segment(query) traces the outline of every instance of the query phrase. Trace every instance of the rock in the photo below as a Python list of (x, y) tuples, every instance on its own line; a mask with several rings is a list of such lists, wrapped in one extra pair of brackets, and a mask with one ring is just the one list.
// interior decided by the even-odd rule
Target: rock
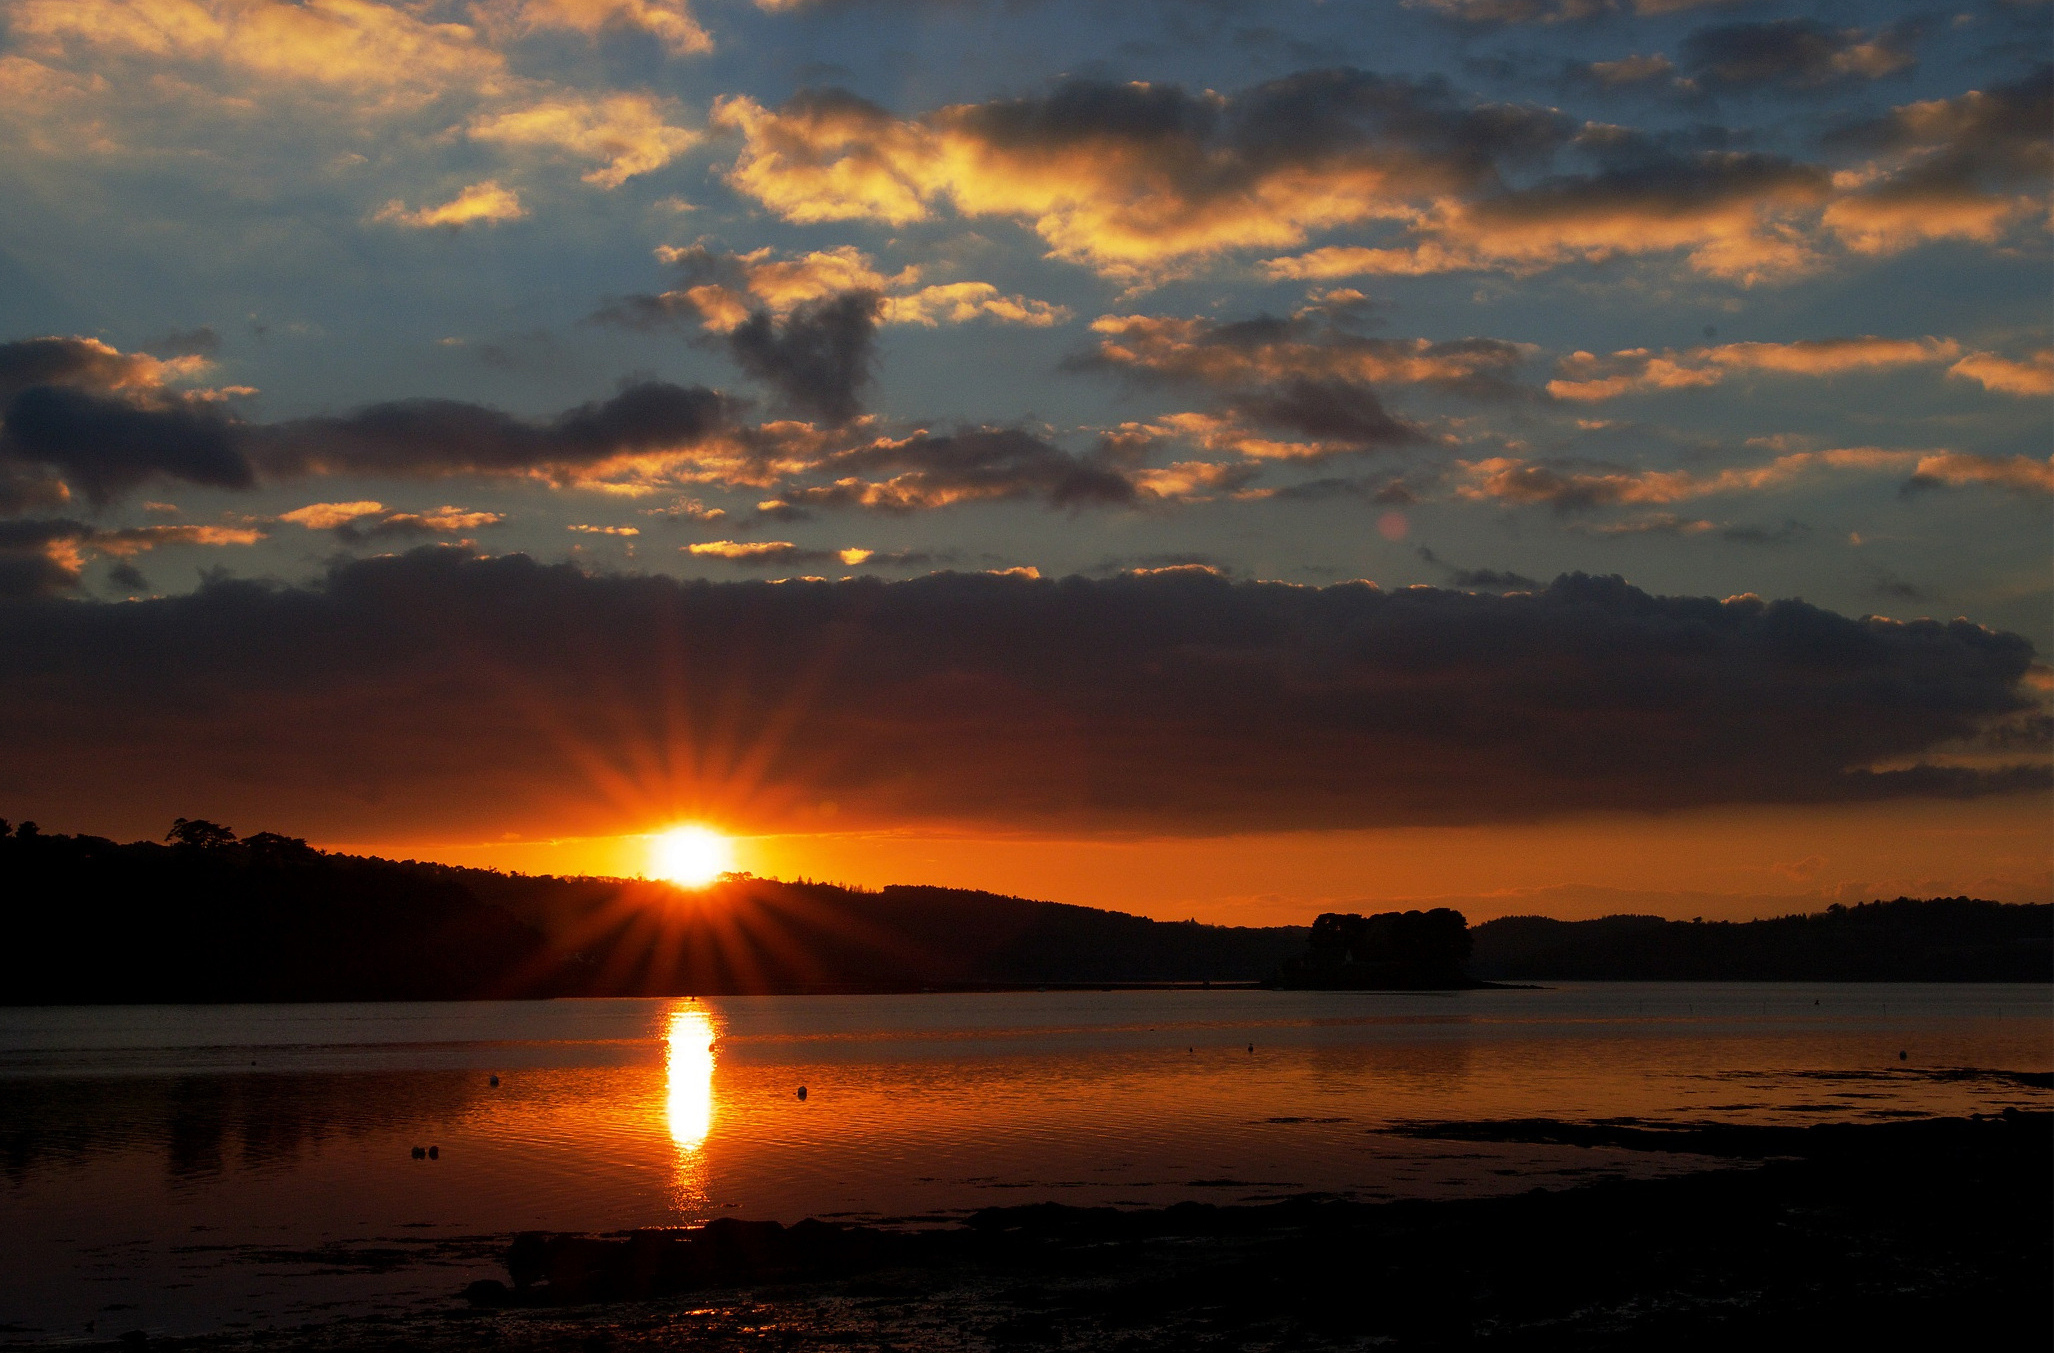
[(514, 1292), (506, 1284), (494, 1279), (482, 1279), (466, 1285), (462, 1294), (465, 1300), (475, 1306), (491, 1308), (505, 1307), (513, 1304)]

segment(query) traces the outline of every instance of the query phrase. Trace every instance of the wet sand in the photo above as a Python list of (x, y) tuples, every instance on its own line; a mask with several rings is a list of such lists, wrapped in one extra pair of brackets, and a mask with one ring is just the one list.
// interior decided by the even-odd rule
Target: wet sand
[(1717, 1158), (1703, 1171), (1490, 1198), (1366, 1203), (1313, 1195), (1261, 1206), (1182, 1205), (1133, 1211), (1048, 1205), (986, 1209), (959, 1226), (886, 1230), (816, 1224), (523, 1238), (509, 1245), (514, 1270), (434, 1313), (403, 1319), (354, 1319), (300, 1329), (147, 1341), (147, 1347), (209, 1353), (303, 1353), (409, 1349), (519, 1353), (566, 1350), (829, 1348), (874, 1350), (1459, 1348), (1728, 1350), (1741, 1342), (1879, 1349), (1991, 1342), (2046, 1348), (2054, 1329), (2054, 1115), (2011, 1111), (2002, 1116), (1785, 1128), (1751, 1125), (1529, 1120), (1410, 1125), (1405, 1132), (1449, 1140), (1571, 1142)]

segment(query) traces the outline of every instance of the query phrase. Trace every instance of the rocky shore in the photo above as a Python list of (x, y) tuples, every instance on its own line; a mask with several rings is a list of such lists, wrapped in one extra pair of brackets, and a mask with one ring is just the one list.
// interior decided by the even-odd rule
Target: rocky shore
[(2046, 1348), (2054, 1330), (2054, 1115), (2009, 1111), (2002, 1116), (1800, 1128), (1533, 1120), (1412, 1125), (1407, 1133), (1458, 1140), (1554, 1141), (1717, 1156), (1723, 1164), (1699, 1173), (1473, 1200), (1368, 1204), (1314, 1195), (1259, 1207), (1188, 1204), (1142, 1212), (1040, 1205), (982, 1210), (957, 1227), (901, 1229), (723, 1221), (704, 1228), (589, 1236), (526, 1234), (507, 1245), (505, 1279), (478, 1283), (445, 1313), (403, 1321), (349, 1321), (298, 1330), (147, 1342), (148, 1347), (210, 1353), (356, 1353), (399, 1348), (524, 1353), (560, 1350), (828, 1348), (869, 1350), (1470, 1348), (1727, 1350), (1749, 1341), (1879, 1349), (1998, 1341)]

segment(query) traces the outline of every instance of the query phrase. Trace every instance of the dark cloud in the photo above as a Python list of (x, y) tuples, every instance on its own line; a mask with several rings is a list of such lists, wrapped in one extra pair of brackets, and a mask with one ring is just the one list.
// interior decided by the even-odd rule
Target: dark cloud
[(213, 487), (244, 489), (254, 486), (257, 474), (242, 447), (242, 427), (217, 405), (204, 403), (144, 403), (62, 385), (38, 384), (19, 391), (6, 405), (0, 440), (0, 457), (50, 467), (95, 503), (104, 503), (151, 479), (162, 477)]
[(141, 354), (125, 354), (95, 339), (49, 336), (0, 342), (0, 399), (6, 399), (37, 385), (58, 385), (101, 390), (127, 386), (154, 386), (160, 382), (160, 362)]
[(1464, 569), (1440, 559), (1430, 548), (1421, 545), (1416, 552), (1421, 560), (1445, 572), (1451, 585), (1457, 588), (1496, 591), (1532, 591), (1542, 588), (1542, 583), (1515, 572), (1486, 569)]
[(131, 593), (149, 592), (151, 586), (146, 576), (132, 563), (120, 562), (110, 568), (108, 575), (109, 581), (117, 587)]
[(92, 535), (94, 530), (85, 523), (65, 518), (22, 521), (0, 521), (0, 600), (59, 596), (77, 586), (81, 572), (76, 544)]
[(799, 306), (780, 319), (761, 309), (725, 336), (725, 348), (744, 372), (770, 386), (793, 408), (836, 427), (848, 423), (861, 412), (859, 392), (871, 380), (875, 338), (882, 298), (877, 292), (858, 290)]
[(583, 404), (544, 422), (531, 422), (489, 407), (451, 400), (420, 399), (376, 404), (342, 416), (293, 420), (248, 431), (267, 472), (277, 474), (317, 472), (433, 476), (474, 473), (495, 474), (587, 468), (624, 455), (690, 447), (734, 426), (735, 402), (714, 390), (647, 381), (628, 385), (610, 399)]
[(1265, 496), (1274, 500), (1315, 502), (1338, 498), (1356, 498), (1381, 506), (1409, 506), (1419, 501), (1418, 496), (1400, 479), (1331, 476), (1302, 481), (1266, 491)]
[(172, 331), (148, 346), (153, 353), (168, 357), (210, 356), (221, 349), (222, 340), (212, 327), (203, 325), (192, 329)]
[(1279, 428), (1319, 440), (1344, 443), (1362, 450), (1413, 443), (1422, 440), (1419, 429), (1389, 414), (1372, 388), (1350, 382), (1293, 380), (1276, 389), (1254, 393), (1230, 401), (1228, 408), (1237, 416), (1270, 427)]
[(1197, 568), (1092, 581), (940, 574), (900, 583), (691, 583), (431, 550), (340, 565), (309, 588), (213, 580), (190, 595), (125, 604), (18, 602), (0, 606), (0, 814), (155, 820), (196, 803), (346, 840), (366, 831), (607, 831), (686, 801), (741, 828), (786, 825), (831, 798), (845, 822), (1187, 832), (1525, 820), (1559, 814), (1977, 793), (2046, 784), (2045, 768), (1982, 772), (1923, 764), (1927, 755), (2031, 709), (2028, 642), (1966, 622), (1854, 620), (1798, 602), (1651, 596), (1617, 580), (1569, 575), (1530, 595), (1229, 582)]
[(1918, 34), (1914, 27), (1900, 26), (1871, 33), (1858, 29), (1836, 29), (1812, 19), (1783, 19), (1766, 22), (1725, 24), (1701, 29), (1690, 35), (1681, 47), (1685, 65), (1695, 78), (1708, 85), (1732, 87), (1773, 86), (1789, 89), (1811, 88), (1846, 79), (1873, 79), (1910, 69), (1916, 64), (1914, 49)]
[(708, 389), (645, 382), (627, 386), (609, 400), (584, 404), (543, 422), (528, 421), (485, 406), (449, 400), (411, 400), (373, 405), (345, 415), (259, 424), (242, 421), (219, 402), (102, 393), (51, 383), (22, 388), (7, 404), (0, 439), (0, 490), (9, 482), (33, 485), (36, 466), (55, 471), (95, 502), (106, 502), (158, 476), (216, 487), (247, 489), (260, 479), (333, 472), (431, 478), (459, 474), (555, 473), (569, 475), (621, 456), (691, 447), (734, 426), (735, 401)]
[(1986, 182), (1999, 185), (2041, 182), (2054, 170), (2054, 65), (2042, 65), (2024, 77), (1951, 98), (1901, 106), (1886, 115), (1840, 128), (1827, 138), (1830, 144), (1863, 153), (1912, 154), (1918, 156), (1919, 172), (1927, 178)]
[(1136, 488), (1115, 455), (1093, 453), (1078, 456), (1022, 429), (971, 428), (947, 434), (920, 433), (902, 440), (885, 439), (828, 455), (813, 466), (812, 474), (833, 481), (785, 492), (779, 505), (854, 506), (889, 512), (926, 510), (963, 502), (1038, 498), (1055, 507), (1132, 504), (1137, 498)]

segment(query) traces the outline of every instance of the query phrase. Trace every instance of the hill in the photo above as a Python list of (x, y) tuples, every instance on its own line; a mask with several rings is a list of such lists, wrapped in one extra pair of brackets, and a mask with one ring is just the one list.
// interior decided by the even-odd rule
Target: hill
[(1742, 922), (1683, 922), (1648, 916), (1618, 916), (1571, 922), (1536, 916), (1502, 917), (1474, 928), (1470, 968), (1478, 978), (1520, 980), (1794, 980), (1817, 981), (2054, 981), (2054, 906), (2004, 904), (1958, 897), (1926, 900), (1902, 899), (1830, 907), (1824, 912)]
[(244, 840), (202, 822), (172, 845), (0, 830), (0, 1000), (10, 1004), (401, 999), (867, 990), (1260, 979), (1305, 945), (1304, 928), (1251, 929), (1158, 921), (1112, 912), (958, 889), (896, 886), (876, 891), (736, 876), (695, 892), (644, 880), (541, 877), (317, 851), (297, 840), (263, 832)]

